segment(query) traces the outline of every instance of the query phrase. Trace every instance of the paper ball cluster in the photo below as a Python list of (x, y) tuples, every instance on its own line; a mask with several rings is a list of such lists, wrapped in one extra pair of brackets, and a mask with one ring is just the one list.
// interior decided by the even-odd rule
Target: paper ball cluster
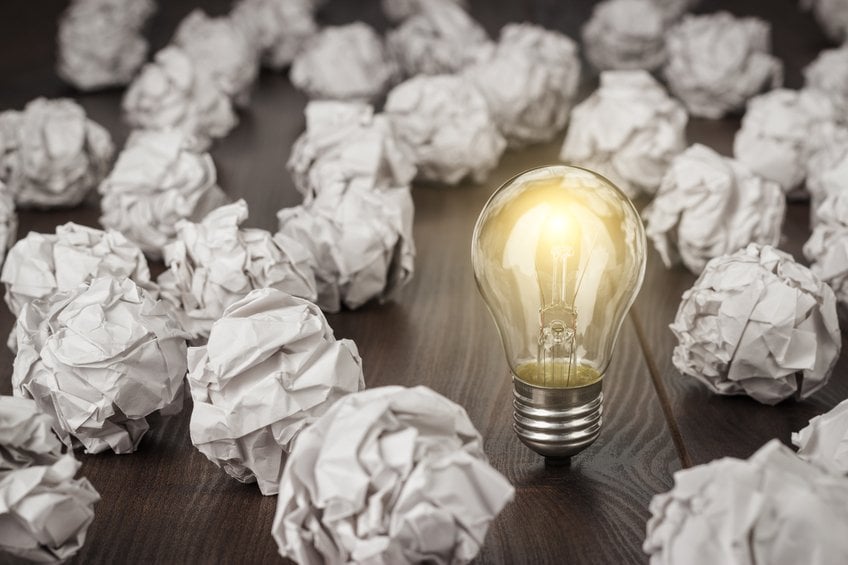
[(606, 71), (601, 74), (599, 90), (575, 107), (560, 156), (563, 161), (592, 169), (606, 176), (632, 198), (643, 192), (653, 195), (659, 186), (665, 172), (674, 157), (686, 148), (685, 129), (688, 118), (683, 106), (669, 96), (662, 87), (646, 71)]
[(233, 21), (254, 44), (256, 50), (261, 53), (261, 60), (264, 66), (276, 70), (281, 70), (290, 65), (307, 40), (319, 31), (313, 15), (313, 2), (309, 0), (241, 0), (235, 4), (231, 14)]
[(16, 204), (20, 207), (47, 208), (76, 206), (82, 202), (90, 190), (96, 186), (108, 172), (114, 151), (111, 137), (105, 129), (87, 118), (83, 108), (70, 99), (50, 100), (39, 98), (28, 103), (22, 112), (11, 110), (0, 113), (0, 179), (14, 195)]
[(336, 340), (322, 313), (314, 304), (274, 289), (258, 289), (228, 307), (211, 328), (208, 345), (188, 350), (189, 382), (194, 403), (190, 427), (192, 443), (214, 463), (241, 482), (257, 482), (262, 493), (269, 496), (277, 493), (285, 459), (299, 433), (344, 395), (364, 389), (361, 361), (354, 343), (349, 340)]
[(301, 433), (288, 460), (282, 479), (272, 532), (282, 555), (301, 563), (338, 563), (361, 562), (386, 563), (467, 563), (477, 554), (491, 520), (511, 500), (514, 491), (508, 480), (489, 465), (482, 448), (482, 439), (463, 408), (425, 387), (382, 387), (348, 395), (336, 402), (322, 417)]
[(807, 268), (795, 262), (791, 256), (771, 247), (752, 244), (745, 249), (710, 261), (692, 288), (684, 293), (675, 320), (670, 326), (678, 341), (673, 353), (673, 363), (680, 372), (696, 378), (715, 393), (727, 395), (745, 394), (764, 404), (775, 404), (794, 395), (805, 398), (822, 388), (828, 381), (841, 351), (841, 339), (836, 310), (836, 299), (832, 290)]
[(111, 173), (100, 185), (102, 215), (100, 219), (102, 226), (120, 231), (150, 257), (160, 258), (164, 247), (175, 239), (176, 225), (180, 220), (200, 221), (207, 213), (226, 202), (227, 198), (216, 182), (216, 170), (211, 156), (198, 148), (195, 140), (179, 130), (139, 130), (130, 136)]
[(590, 20), (583, 26), (582, 35), (588, 60), (599, 70), (620, 70), (637, 69), (652, 70), (661, 66), (666, 58), (664, 36), (666, 28), (665, 16), (660, 7), (651, 0), (606, 0), (595, 6)]
[(117, 279), (110, 276), (93, 279), (70, 290), (56, 293), (25, 305), (20, 313), (16, 327), (18, 353), (15, 359), (12, 383), (15, 395), (34, 399), (41, 410), (53, 416), (57, 424), (55, 431), (63, 442), (71, 448), (75, 440), (82, 444), (88, 453), (98, 453), (109, 450), (119, 453), (133, 453), (148, 428), (147, 416), (163, 409), (172, 412), (181, 410), (183, 378), (186, 372), (186, 335), (177, 326), (166, 304), (154, 301), (146, 292), (129, 279)]

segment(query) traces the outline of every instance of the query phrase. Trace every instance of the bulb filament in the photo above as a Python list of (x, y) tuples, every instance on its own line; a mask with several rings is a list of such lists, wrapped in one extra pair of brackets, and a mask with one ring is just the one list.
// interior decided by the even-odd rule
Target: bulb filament
[(545, 386), (560, 387), (570, 387), (572, 376), (576, 376), (575, 347), (577, 313), (568, 295), (568, 262), (573, 253), (569, 247), (555, 246), (552, 250), (552, 274), (551, 303), (540, 308), (540, 329), (537, 364), (540, 380)]

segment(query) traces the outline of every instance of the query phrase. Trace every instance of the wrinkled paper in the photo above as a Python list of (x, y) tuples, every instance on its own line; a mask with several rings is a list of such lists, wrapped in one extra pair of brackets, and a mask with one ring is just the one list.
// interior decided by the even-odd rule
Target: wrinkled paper
[(389, 54), (396, 61), (401, 72), (406, 76), (414, 76), (418, 74), (429, 74), (454, 73), (471, 64), (488, 56), (493, 48), (492, 43), (484, 29), (460, 6), (452, 2), (442, 1), (429, 3), (418, 13), (408, 18), (397, 28), (388, 32), (386, 42)]
[(9, 562), (59, 563), (70, 559), (84, 544), (88, 527), (94, 519), (94, 506), (101, 497), (86, 478), (73, 479), (81, 464), (68, 454), (52, 464), (24, 468), (0, 474), (0, 561)]
[(848, 129), (842, 131), (838, 130), (833, 130), (826, 142), (821, 147), (814, 151), (807, 161), (806, 180), (806, 188), (810, 194), (811, 200), (810, 205), (811, 219), (810, 223), (813, 228), (817, 222), (818, 211), (823, 200), (829, 195), (842, 191), (848, 190)]
[(816, 214), (816, 224), (810, 237), (803, 247), (804, 256), (810, 261), (810, 269), (832, 288), (843, 308), (848, 306), (848, 177), (844, 177), (842, 189), (832, 192), (823, 199)]
[(786, 209), (784, 193), (776, 183), (758, 176), (737, 161), (722, 156), (710, 148), (696, 143), (673, 159), (665, 175), (655, 198), (643, 213), (646, 232), (668, 268), (681, 261), (692, 273), (699, 274), (710, 259), (737, 251), (752, 243), (778, 245)]
[(412, 149), (420, 180), (457, 184), (468, 175), (476, 182), (483, 182), (498, 163), (507, 143), (493, 120), (485, 98), (467, 78), (456, 75), (421, 76), (402, 82), (389, 93), (385, 106), (385, 112), (393, 121), (398, 135)]
[(97, 185), (108, 172), (114, 151), (114, 147), (109, 133), (99, 125), (87, 118), (83, 108), (70, 99), (52, 99), (38, 98), (28, 103), (22, 112), (11, 110), (0, 113), (0, 179), (14, 195), (16, 204), (20, 207), (47, 208), (76, 206), (81, 203), (89, 191)]
[(848, 40), (848, 4), (843, 0), (801, 0), (801, 6), (808, 10), (812, 11), (815, 18), (830, 39), (837, 43)]
[(666, 18), (659, 6), (650, 0), (606, 0), (595, 5), (591, 19), (582, 27), (582, 36), (587, 58), (598, 70), (633, 69), (653, 70), (661, 66), (665, 59), (664, 35), (666, 27)]
[(188, 349), (189, 383), (194, 403), (190, 426), (192, 442), (204, 455), (234, 478), (245, 483), (256, 482), (264, 495), (277, 494), (285, 460), (299, 434), (342, 396), (365, 388), (361, 362), (356, 345), (350, 340), (336, 340), (324, 316), (316, 305), (278, 290), (268, 288), (255, 290), (226, 309), (221, 318), (212, 325), (207, 346)]
[(506, 478), (488, 464), (480, 437), (463, 408), (426, 387), (406, 388), (391, 385), (344, 396), (311, 426), (300, 434), (284, 470), (272, 532), (283, 555), (303, 565), (327, 563), (467, 563), (479, 552), (490, 522), (512, 498), (515, 491)]
[(656, 192), (666, 170), (674, 157), (686, 148), (685, 129), (688, 117), (682, 105), (667, 94), (660, 84), (644, 71), (606, 71), (601, 74), (599, 90), (575, 107), (560, 156), (563, 161), (592, 169), (606, 176), (631, 198), (643, 193), (652, 194)]
[(52, 430), (54, 423), (49, 415), (39, 410), (35, 402), (31, 399), (8, 396), (0, 396), (0, 475), (8, 471), (36, 465), (51, 465), (62, 456), (63, 446)]
[(650, 503), (651, 517), (647, 525), (647, 536), (642, 549), (650, 556), (650, 565), (798, 565), (825, 565), (848, 562), (848, 539), (843, 528), (848, 521), (848, 480), (828, 474), (802, 460), (777, 440), (772, 440), (747, 460), (725, 458), (674, 473), (675, 485), (670, 492), (656, 495)]
[(206, 338), (214, 321), (220, 318), (227, 307), (245, 296), (252, 290), (260, 288), (275, 288), (311, 301), (316, 299), (316, 289), (312, 266), (313, 257), (303, 243), (288, 237), (271, 234), (265, 230), (239, 227), (248, 217), (248, 206), (242, 199), (234, 203), (215, 209), (197, 224), (183, 219), (177, 223), (177, 239), (164, 248), (164, 260), (169, 269), (158, 278), (162, 297), (173, 305), (182, 326), (195, 340)]
[(712, 14), (695, 16), (687, 15), (666, 33), (667, 62), (662, 71), (671, 92), (682, 101), (693, 116), (716, 119), (730, 113), (742, 110), (747, 100), (760, 93), (778, 87), (783, 81), (783, 64), (770, 53), (770, 24), (754, 17), (737, 18), (726, 12)]
[(465, 73), (485, 98), (493, 119), (510, 147), (515, 147), (552, 140), (565, 126), (574, 103), (580, 79), (581, 67), (577, 45), (568, 37), (558, 32), (526, 23), (522, 24), (508, 24), (502, 28), (499, 41), (492, 57), (468, 68)]
[(176, 128), (196, 137), (201, 146), (208, 145), (213, 138), (224, 137), (238, 123), (230, 99), (215, 83), (207, 71), (197, 66), (184, 51), (177, 47), (169, 46), (156, 53), (154, 60), (145, 66), (126, 91), (122, 104), (126, 122), (132, 127), (142, 129), (159, 129)]
[(181, 22), (174, 35), (173, 44), (182, 49), (195, 65), (207, 73), (222, 92), (231, 97), (236, 104), (244, 106), (249, 102), (250, 92), (258, 74), (259, 61), (256, 49), (240, 27), (227, 17), (211, 18), (200, 9), (195, 9)]
[(163, 247), (175, 239), (177, 222), (181, 220), (200, 221), (208, 212), (227, 202), (227, 197), (218, 185), (215, 166), (210, 155), (198, 149), (195, 140), (179, 130), (138, 130), (130, 136), (112, 171), (99, 187), (102, 214), (100, 220), (102, 225), (119, 231), (151, 257), (161, 259)]
[(289, 66), (303, 47), (307, 39), (317, 33), (318, 27), (314, 19), (312, 2), (308, 0), (238, 0), (231, 13), (232, 20), (254, 44), (254, 48), (261, 53), (263, 65), (271, 69), (280, 70)]
[(7, 250), (13, 245), (16, 239), (18, 223), (14, 199), (12, 194), (0, 180), (0, 266), (4, 262)]
[(15, 359), (12, 383), (15, 395), (34, 399), (41, 410), (53, 416), (57, 424), (55, 430), (63, 442), (71, 448), (76, 440), (83, 445), (87, 453), (99, 453), (110, 449), (116, 453), (130, 453), (136, 450), (142, 437), (149, 428), (146, 417), (160, 410), (171, 414), (181, 410), (183, 381), (186, 371), (186, 334), (179, 329), (166, 303), (154, 299), (128, 278), (118, 279), (109, 276), (93, 279), (70, 290), (56, 293), (25, 305), (16, 324), (18, 354)]
[(651, 0), (653, 4), (660, 8), (667, 22), (672, 22), (676, 21), (689, 11), (696, 7), (702, 0)]
[(312, 99), (328, 99), (370, 101), (382, 96), (397, 76), (396, 66), (390, 58), (380, 38), (372, 28), (360, 21), (349, 25), (325, 28), (309, 39), (293, 61), (290, 72), (290, 79), (293, 85), (304, 92)]
[(142, 28), (156, 8), (153, 0), (73, 0), (60, 19), (58, 33), (57, 72), (62, 79), (79, 89), (87, 91), (128, 84), (144, 62), (147, 55), (148, 43), (142, 33)]
[(798, 455), (802, 458), (815, 464), (827, 470), (832, 473), (844, 475), (848, 474), (848, 400), (845, 400), (826, 413), (812, 418), (807, 426), (796, 433), (792, 433), (792, 442), (798, 449)]
[(381, 0), (381, 4), (382, 10), (387, 19), (394, 22), (399, 22), (404, 20), (419, 13), (431, 5), (448, 2), (456, 4), (467, 9), (467, 0)]
[(848, 115), (848, 43), (839, 48), (823, 50), (804, 70), (805, 87), (818, 90), (828, 96), (833, 104), (843, 117)]
[(715, 393), (727, 395), (745, 394), (762, 403), (772, 405), (795, 395), (806, 398), (824, 386), (830, 377), (841, 350), (841, 336), (837, 318), (836, 299), (831, 288), (789, 255), (772, 247), (751, 244), (746, 249), (711, 260), (692, 288), (685, 292), (671, 329), (679, 341), (673, 352), (673, 363), (680, 372), (696, 378)]
[(821, 145), (824, 131), (838, 127), (836, 123), (841, 117), (829, 98), (821, 92), (808, 89), (797, 91), (785, 89), (777, 89), (750, 99), (741, 126), (734, 137), (734, 156), (757, 174), (775, 181), (787, 192), (799, 186), (804, 181), (808, 159)]

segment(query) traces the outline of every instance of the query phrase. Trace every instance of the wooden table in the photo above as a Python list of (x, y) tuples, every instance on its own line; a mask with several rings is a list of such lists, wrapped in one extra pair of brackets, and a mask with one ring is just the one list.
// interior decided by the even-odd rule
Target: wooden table
[[(674, 339), (668, 328), (683, 292), (696, 278), (682, 268), (667, 270), (651, 248), (645, 285), (621, 332), (614, 360), (605, 380), (605, 423), (600, 439), (566, 467), (550, 468), (516, 439), (511, 428), (511, 386), (503, 353), (495, 329), (474, 286), (468, 253), (473, 222), (491, 191), (517, 172), (556, 160), (561, 139), (555, 143), (506, 153), (486, 184), (453, 187), (415, 186), (415, 238), (418, 249), (415, 277), (392, 302), (328, 316), (337, 336), (354, 339), (363, 354), (367, 386), (425, 384), (464, 406), (485, 439), (490, 462), (510, 479), (516, 489), (515, 499), (493, 523), (478, 563), (645, 563), (641, 549), (651, 497), (672, 487), (674, 471), (724, 456), (747, 457), (772, 437), (788, 443), (792, 432), (848, 395), (845, 358), (828, 386), (808, 400), (767, 407), (747, 398), (715, 396), (691, 378), (681, 377), (670, 362)], [(179, 416), (157, 419), (134, 455), (80, 455), (83, 472), (103, 496), (77, 563), (112, 563), (279, 562), (270, 530), (277, 498), (261, 496), (255, 485), (241, 485), (209, 462), (191, 444), (188, 431), (190, 403)], [(293, 142), (304, 127), (304, 96), (292, 88), (285, 75), (264, 72), (238, 128), (212, 149), (222, 187), (232, 198), (244, 198), (252, 209), (247, 225), (276, 230), (275, 211), (300, 201), (284, 166)], [(79, 95), (59, 82), (53, 70), (55, 25), (62, 1), (0, 2), (0, 110), (19, 108), (36, 96), (72, 96), (122, 144), (128, 132), (120, 117), (120, 91)], [(699, 12), (726, 8), (738, 15), (760, 14), (772, 22), (775, 52), (785, 61), (788, 87), (801, 87), (801, 70), (827, 43), (810, 16), (800, 12), (793, 0), (702, 2)], [(530, 20), (579, 38), (579, 26), (591, 14), (591, 1), (472, 1), (471, 11), (494, 37), (506, 22)], [(95, 199), (74, 211), (19, 212), (21, 237), (31, 230), (49, 232), (66, 220), (96, 226), (99, 210)], [(690, 120), (688, 141), (705, 143), (728, 155), (739, 119)], [(321, 16), (328, 25), (361, 19), (384, 30), (378, 3), (336, 1), (327, 6)], [(162, 1), (149, 33), (155, 48), (163, 45), (195, 1)], [(806, 204), (790, 204), (782, 246), (801, 260), (800, 249), (808, 234)], [(0, 347), (0, 393), (9, 394), (13, 355)], [(585, 65), (581, 97), (595, 89), (598, 75)], [(6, 336), (14, 321), (3, 305), (0, 315), (0, 336)], [(213, 15), (226, 12), (227, 1), (199, 2)]]

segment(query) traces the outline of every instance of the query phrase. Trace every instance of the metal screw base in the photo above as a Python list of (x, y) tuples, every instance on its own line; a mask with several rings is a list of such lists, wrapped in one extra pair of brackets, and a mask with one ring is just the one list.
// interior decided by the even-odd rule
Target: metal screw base
[(602, 378), (592, 384), (576, 388), (549, 388), (530, 385), (513, 376), (514, 390), (514, 430), (522, 442), (533, 450), (547, 458), (558, 459), (570, 457), (580, 452), (594, 442), (599, 435), (602, 422)]

